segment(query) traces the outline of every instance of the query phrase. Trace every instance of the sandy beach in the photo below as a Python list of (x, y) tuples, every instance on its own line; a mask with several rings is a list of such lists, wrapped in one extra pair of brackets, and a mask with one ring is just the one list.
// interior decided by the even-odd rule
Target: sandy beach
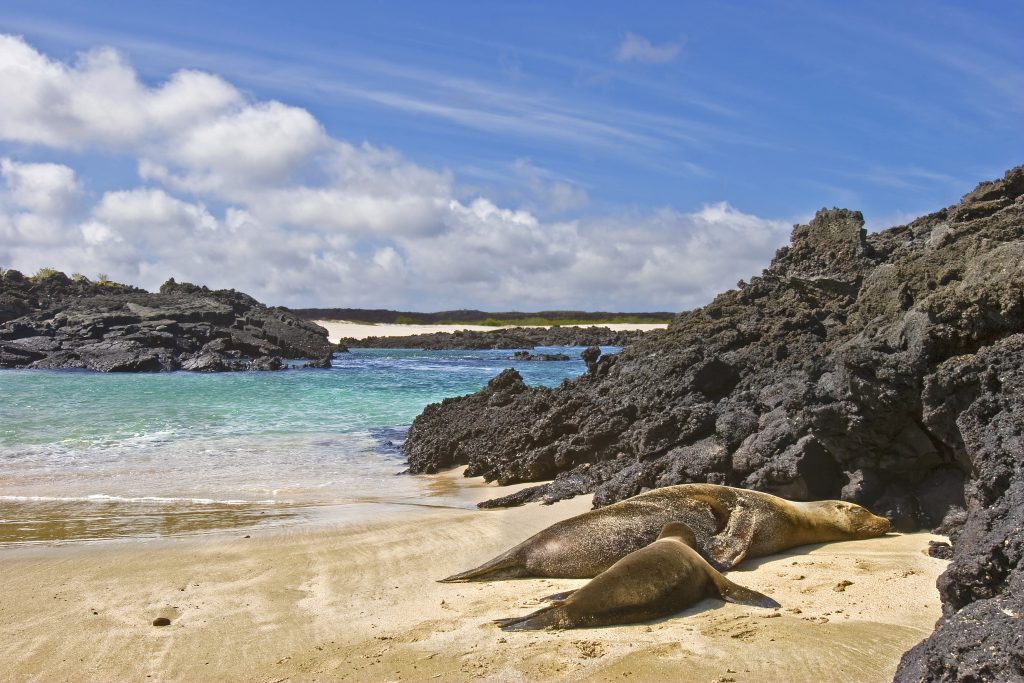
[[(407, 324), (367, 324), (348, 321), (326, 320), (317, 320), (313, 322), (329, 330), (329, 341), (336, 342), (341, 338), (363, 339), (374, 336), (387, 337), (437, 333), (438, 332), (452, 332), (460, 330), (491, 331), (508, 328), (493, 326), (471, 325), (429, 325)], [(589, 324), (575, 325), (571, 327), (607, 327), (615, 331), (667, 329), (667, 324), (653, 323), (644, 324), (614, 323), (612, 324)]]
[[(0, 668), (9, 680), (331, 681), (462, 681), (480, 677), (492, 680), (890, 681), (901, 653), (927, 635), (941, 612), (934, 581), (946, 564), (925, 554), (930, 534), (891, 535), (873, 540), (810, 546), (749, 563), (729, 574), (733, 580), (773, 596), (784, 607), (771, 611), (705, 600), (680, 615), (648, 624), (561, 632), (503, 633), (490, 620), (527, 613), (538, 606), (537, 598), (583, 584), (577, 580), (531, 579), (490, 583), (439, 584), (435, 580), (483, 561), (553, 522), (590, 508), (589, 498), (583, 497), (551, 506), (530, 505), (510, 510), (484, 511), (445, 507), (381, 506), (381, 514), (308, 526), (145, 541), (0, 549), (5, 598), (0, 604)], [(435, 477), (438, 501), (481, 499), (506, 491), (449, 473)], [(156, 617), (170, 618), (170, 626), (152, 626)]]

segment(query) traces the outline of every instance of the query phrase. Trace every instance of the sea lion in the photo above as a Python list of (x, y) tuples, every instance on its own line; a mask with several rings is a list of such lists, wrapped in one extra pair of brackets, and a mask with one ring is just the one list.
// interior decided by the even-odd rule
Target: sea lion
[(693, 549), (695, 539), (692, 531), (683, 524), (675, 522), (665, 525), (657, 539), (649, 545), (627, 555), (579, 589), (550, 597), (555, 599), (551, 605), (522, 617), (496, 620), (502, 629), (508, 631), (591, 627), (641, 622), (676, 613), (711, 595), (717, 595), (726, 601), (761, 607), (780, 607), (774, 600), (760, 593), (735, 584), (721, 574)]
[(653, 542), (664, 525), (674, 521), (685, 523), (695, 534), (698, 549), (717, 569), (724, 570), (734, 566), (746, 557), (764, 556), (804, 544), (875, 537), (890, 531), (890, 521), (874, 515), (861, 506), (842, 501), (793, 502), (766, 493), (710, 484), (683, 484), (656, 489), (596, 510), (592, 510), (554, 524), (504, 553), (476, 568), (445, 578), (443, 582), (494, 580), (534, 576), (566, 578), (587, 578), (594, 577), (628, 554)]

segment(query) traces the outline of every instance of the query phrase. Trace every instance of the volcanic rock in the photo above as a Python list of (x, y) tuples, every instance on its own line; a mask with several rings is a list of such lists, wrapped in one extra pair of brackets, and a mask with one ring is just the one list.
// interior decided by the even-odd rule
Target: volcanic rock
[(149, 372), (180, 369), (204, 372), (235, 370), (277, 370), (286, 367), (282, 358), (312, 358), (321, 363), (332, 354), (326, 330), (278, 308), (268, 308), (249, 296), (232, 290), (216, 290), (168, 280), (156, 294), (125, 285), (69, 278), (62, 273), (43, 273), (32, 278), (10, 269), (0, 275), (0, 367), (82, 368), (105, 372)]
[(505, 484), (555, 479), (486, 505), (513, 505), (535, 500), (549, 502), (591, 491), (598, 507), (655, 487), (688, 482), (710, 482), (764, 490), (797, 499), (844, 498), (888, 516), (899, 529), (932, 528), (952, 536), (952, 562), (939, 581), (944, 613), (935, 633), (905, 655), (895, 678), (901, 681), (964, 680), (1024, 680), (1024, 568), (1024, 208), (1024, 166), (967, 194), (959, 204), (882, 232), (866, 234), (859, 212), (821, 209), (807, 225), (795, 226), (790, 245), (779, 250), (768, 269), (702, 308), (680, 314), (664, 333), (642, 337), (619, 353), (588, 359), (588, 373), (557, 388), (525, 388), (506, 375), (502, 386), (428, 407), (414, 422), (403, 447), (413, 473), (466, 463), (467, 473)]
[(517, 327), (484, 331), (472, 330), (463, 330), (391, 337), (370, 337), (362, 339), (341, 338), (340, 345), (350, 348), (414, 348), (430, 350), (532, 349), (538, 346), (609, 346), (622, 347), (635, 342), (647, 335), (656, 334), (661, 331), (646, 332), (635, 330), (615, 331), (603, 326), (589, 327), (558, 326), (549, 328), (537, 327)]
[(570, 355), (559, 353), (554, 354), (544, 353), (535, 354), (528, 351), (518, 351), (512, 354), (512, 360), (523, 361), (539, 361), (543, 362), (558, 361), (566, 361), (571, 360)]

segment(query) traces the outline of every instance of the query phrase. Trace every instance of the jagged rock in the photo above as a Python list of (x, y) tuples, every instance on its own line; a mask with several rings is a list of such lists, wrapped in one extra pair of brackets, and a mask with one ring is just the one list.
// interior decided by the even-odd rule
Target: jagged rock
[(314, 361), (302, 365), (301, 367), (305, 369), (328, 369), (332, 368), (332, 358), (333, 354), (328, 354), (323, 357)]
[(583, 350), (580, 354), (581, 359), (584, 361), (588, 369), (588, 372), (592, 372), (596, 371), (596, 364), (602, 352), (599, 346), (593, 345)]
[(680, 314), (664, 333), (641, 338), (618, 353), (588, 360), (588, 373), (555, 389), (525, 388), (499, 394), (493, 389), (428, 407), (414, 422), (403, 447), (414, 472), (467, 463), (467, 474), (508, 483), (554, 479), (490, 504), (512, 505), (595, 492), (595, 505), (604, 505), (654, 487), (697, 481), (744, 486), (804, 499), (844, 497), (890, 517), (899, 529), (935, 528), (952, 535), (952, 562), (939, 583), (945, 613), (934, 634), (903, 657), (896, 680), (1024, 680), (1024, 568), (1024, 245), (1024, 167), (1020, 167), (970, 193), (957, 205), (875, 234), (865, 234), (861, 214), (840, 209), (820, 211), (807, 225), (794, 227), (791, 246), (780, 249), (768, 270), (701, 308)]
[(198, 372), (220, 372), (230, 370), (230, 369), (223, 356), (213, 352), (204, 352), (195, 357), (185, 360), (181, 365), (182, 370)]
[(213, 371), (284, 368), (282, 357), (323, 359), (332, 353), (326, 330), (279, 309), (265, 307), (253, 298), (233, 290), (214, 290), (169, 280), (157, 295), (115, 283), (68, 279), (63, 273), (27, 278), (17, 271), (5, 271), (0, 279), (0, 367), (59, 368), (85, 368), (106, 372), (138, 372), (182, 369), (209, 372)]
[(570, 356), (561, 353), (553, 354), (544, 353), (534, 354), (527, 351), (518, 351), (512, 354), (512, 360), (523, 361), (538, 361), (542, 362), (561, 361), (566, 361), (571, 360)]

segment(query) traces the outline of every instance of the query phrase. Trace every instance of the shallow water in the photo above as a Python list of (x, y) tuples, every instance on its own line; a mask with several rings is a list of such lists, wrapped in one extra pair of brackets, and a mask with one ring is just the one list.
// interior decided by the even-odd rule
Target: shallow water
[[(396, 476), (406, 468), (399, 446), (408, 424), (428, 403), (475, 391), (505, 367), (516, 367), (528, 384), (552, 386), (585, 370), (583, 362), (512, 362), (511, 351), (358, 350), (336, 356), (331, 370), (299, 370), (271, 373), (224, 373), (103, 374), (73, 371), (0, 371), (0, 544), (199, 533), (264, 524), (301, 524), (319, 508), (342, 505), (438, 501), (429, 477)], [(577, 360), (580, 349), (543, 349), (566, 352)], [(459, 505), (457, 497), (446, 496), (443, 503)]]

